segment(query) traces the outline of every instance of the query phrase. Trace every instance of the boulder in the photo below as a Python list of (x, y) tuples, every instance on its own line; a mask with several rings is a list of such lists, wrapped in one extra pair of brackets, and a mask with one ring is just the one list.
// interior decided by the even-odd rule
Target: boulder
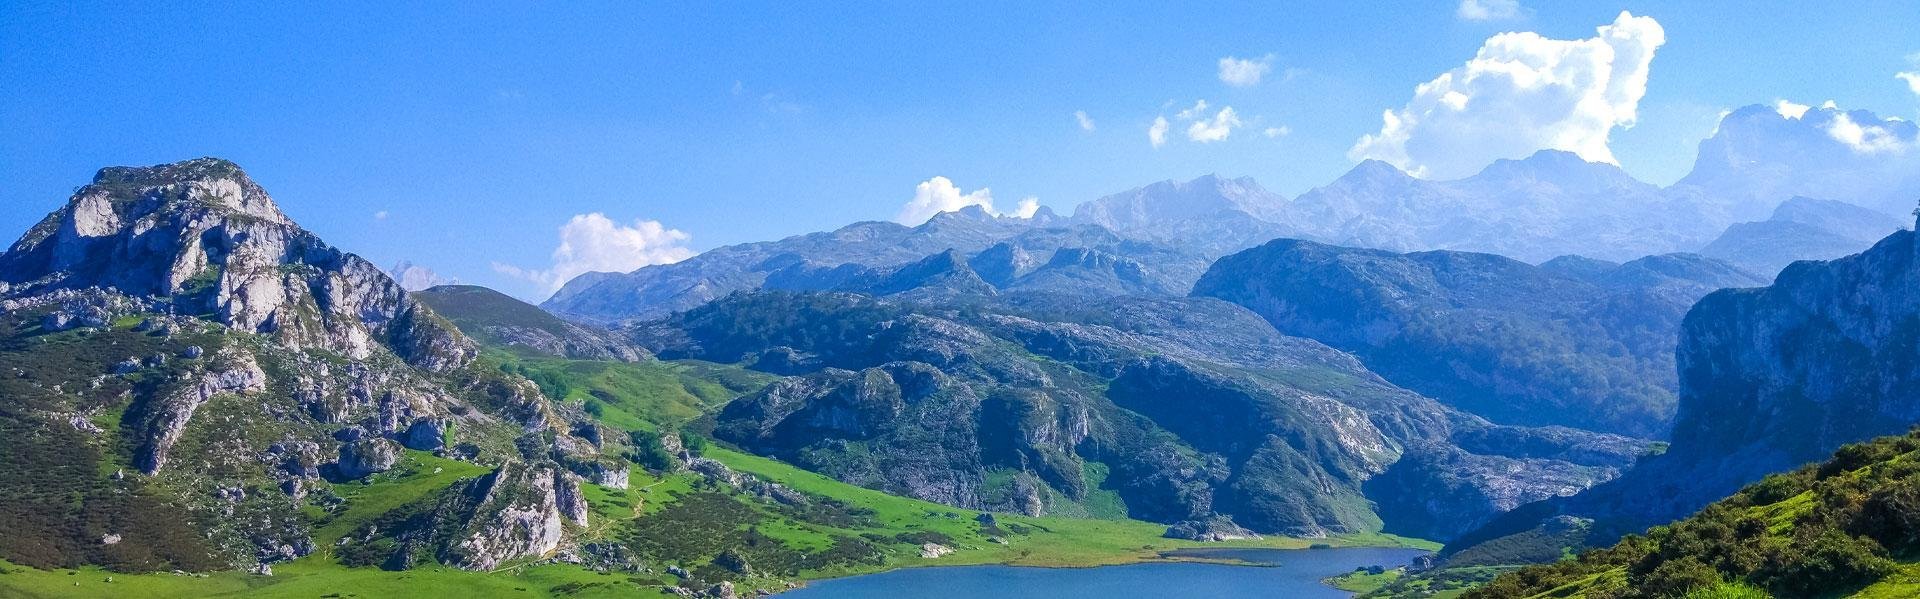
[(433, 418), (419, 418), (412, 423), (403, 436), (403, 443), (407, 448), (424, 451), (434, 451), (446, 447), (447, 421)]
[(399, 444), (385, 438), (369, 438), (345, 444), (340, 448), (340, 457), (337, 467), (340, 476), (346, 479), (356, 479), (391, 469), (399, 460), (401, 449)]

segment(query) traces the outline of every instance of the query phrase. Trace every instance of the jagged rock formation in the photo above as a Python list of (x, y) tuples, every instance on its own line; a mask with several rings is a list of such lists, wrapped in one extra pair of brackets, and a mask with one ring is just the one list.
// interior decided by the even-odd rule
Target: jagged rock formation
[(1681, 315), (1694, 300), (1716, 288), (1759, 284), (1759, 279), (1723, 263), (1693, 255), (1654, 256), (1619, 265), (1575, 258), (1558, 259), (1538, 267), (1495, 255), (1439, 251), (1407, 254), (1329, 246), (1306, 241), (1280, 240), (1222, 259), (1195, 285), (1194, 294), (1236, 302), (1260, 314), (1282, 332), (1312, 338), (1355, 353), (1374, 370), (1398, 384), (1500, 422), (1530, 425), (1562, 425), (1647, 437), (1663, 435), (1673, 415), (1672, 345)]
[(478, 481), (466, 492), (476, 499), (469, 516), (441, 553), (443, 562), (468, 570), (491, 571), (507, 561), (523, 557), (544, 555), (558, 548), (566, 521), (584, 525), (586, 516), (577, 481), (551, 464), (509, 463)]
[(286, 218), (264, 191), (231, 162), (206, 158), (155, 167), (118, 167), (102, 169), (92, 183), (79, 189), (64, 208), (47, 216), (0, 257), (0, 278), (15, 296), (40, 295), (63, 289), (105, 288), (131, 296), (166, 298), (167, 308), (185, 314), (205, 314), (234, 329), (271, 335), (287, 346), (324, 348), (357, 360), (369, 358), (381, 344), (413, 365), (441, 373), (462, 367), (477, 353), (472, 343), (420, 306), (378, 268), (358, 257), (330, 247)]
[(605, 331), (565, 321), (532, 305), (485, 287), (462, 285), (441, 285), (413, 294), (418, 300), (449, 320), (463, 332), (487, 345), (504, 346), (546, 355), (580, 359), (634, 362), (649, 358), (645, 351)]

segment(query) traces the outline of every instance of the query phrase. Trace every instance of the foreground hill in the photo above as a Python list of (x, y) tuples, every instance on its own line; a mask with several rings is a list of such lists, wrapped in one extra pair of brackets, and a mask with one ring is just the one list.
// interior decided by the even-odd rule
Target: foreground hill
[(1297, 240), (1278, 240), (1219, 260), (1195, 286), (1194, 295), (1224, 299), (1246, 306), (1284, 333), (1316, 339), (1359, 356), (1371, 369), (1400, 385), (1496, 421), (1530, 425), (1562, 425), (1647, 437), (1662, 436), (1674, 415), (1672, 347), (1681, 317), (1695, 300), (1716, 288), (1758, 285), (1763, 281), (1720, 261), (1685, 254), (1646, 257), (1622, 265), (1568, 256), (1537, 266), (1494, 255), (1440, 251), (1407, 254), (1332, 246)]
[(1611, 547), (1582, 552), (1575, 558), (1503, 574), (1486, 585), (1465, 594), (1470, 599), (1537, 597), (1576, 598), (1750, 597), (1846, 597), (1908, 597), (1920, 591), (1920, 565), (1912, 560), (1920, 546), (1920, 432), (1845, 446), (1823, 463), (1768, 477), (1684, 519), (1624, 539)]

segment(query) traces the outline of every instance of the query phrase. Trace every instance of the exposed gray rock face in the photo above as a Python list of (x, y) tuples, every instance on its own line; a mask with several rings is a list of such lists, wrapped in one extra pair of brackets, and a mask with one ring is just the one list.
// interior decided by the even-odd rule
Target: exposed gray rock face
[(408, 428), (403, 437), (403, 443), (407, 448), (424, 451), (434, 451), (446, 447), (447, 421), (431, 418), (421, 418), (416, 420)]
[(367, 438), (343, 444), (340, 450), (338, 468), (340, 476), (346, 479), (356, 479), (391, 469), (398, 462), (401, 447), (398, 443), (384, 438)]
[(477, 354), (473, 345), (442, 320), (415, 302), (383, 272), (359, 257), (333, 248), (291, 222), (260, 187), (229, 161), (205, 158), (154, 167), (117, 167), (102, 169), (92, 183), (77, 191), (66, 207), (49, 215), (0, 258), (0, 279), (9, 282), (14, 295), (44, 294), (53, 290), (101, 287), (132, 296), (169, 298), (182, 313), (212, 312), (221, 323), (237, 329), (268, 334), (293, 347), (321, 347), (361, 360), (370, 356), (376, 346), (385, 345), (414, 365), (438, 372), (462, 367)]
[(548, 554), (559, 546), (564, 531), (563, 522), (569, 519), (584, 526), (586, 519), (585, 509), (576, 480), (551, 464), (527, 464), (515, 462), (504, 465), (478, 482), (469, 493), (476, 498), (472, 511), (453, 542), (442, 551), (442, 560), (466, 570), (491, 571), (508, 560)]
[(179, 439), (197, 409), (217, 395), (257, 393), (265, 389), (267, 378), (251, 355), (236, 351), (215, 356), (208, 365), (194, 371), (178, 383), (175, 390), (152, 396), (142, 402), (138, 419), (141, 424), (140, 448), (137, 454), (138, 467), (145, 473), (151, 475), (158, 473), (166, 464), (168, 452)]

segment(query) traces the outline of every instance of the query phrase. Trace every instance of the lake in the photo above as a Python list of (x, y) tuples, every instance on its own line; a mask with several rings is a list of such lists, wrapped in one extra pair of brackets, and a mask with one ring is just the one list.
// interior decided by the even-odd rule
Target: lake
[(1089, 568), (1044, 568), (997, 566), (970, 566), (913, 568), (810, 583), (807, 587), (778, 595), (783, 599), (847, 599), (913, 597), (924, 599), (993, 597), (997, 599), (1025, 599), (1162, 597), (1342, 599), (1352, 594), (1324, 585), (1319, 580), (1369, 565), (1400, 566), (1427, 552), (1401, 548), (1343, 548), (1292, 550), (1222, 548), (1190, 550), (1182, 554), (1245, 560), (1267, 567), (1173, 562), (1158, 562)]

